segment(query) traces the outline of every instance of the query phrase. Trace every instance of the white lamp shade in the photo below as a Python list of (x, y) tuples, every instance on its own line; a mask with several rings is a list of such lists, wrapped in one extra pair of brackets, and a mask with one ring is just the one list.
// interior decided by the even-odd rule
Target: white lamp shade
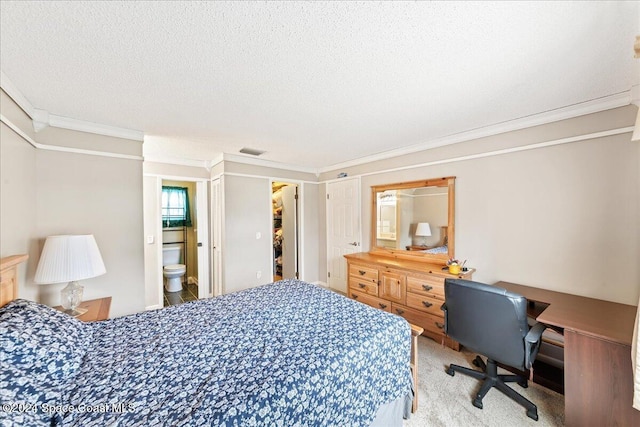
[(98, 276), (106, 273), (106, 269), (96, 242), (93, 235), (62, 235), (60, 236), (50, 236), (46, 239), (38, 265), (34, 280), (36, 283), (51, 284), (82, 280)]
[(429, 223), (423, 222), (417, 224), (415, 235), (418, 236), (432, 236), (431, 231)]

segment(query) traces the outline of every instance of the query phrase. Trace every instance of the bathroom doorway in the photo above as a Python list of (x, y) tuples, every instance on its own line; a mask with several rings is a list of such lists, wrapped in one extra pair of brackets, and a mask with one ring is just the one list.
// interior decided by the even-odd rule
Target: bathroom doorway
[(299, 278), (299, 185), (295, 183), (276, 181), (271, 181), (272, 205), (273, 245), (272, 261), (273, 263), (273, 281), (284, 279)]
[(198, 281), (197, 236), (198, 219), (194, 209), (196, 196), (195, 182), (162, 179), (161, 209), (162, 223), (162, 254), (164, 307), (198, 299)]
[[(188, 273), (185, 272), (179, 283), (188, 283), (189, 277), (193, 278), (191, 282), (197, 284), (197, 295), (199, 299), (211, 296), (210, 283), (209, 240), (208, 179), (167, 175), (146, 172), (143, 177), (144, 233), (145, 243), (144, 247), (145, 269), (145, 309), (150, 310), (165, 306), (164, 289), (165, 280), (163, 266), (163, 226), (162, 209), (162, 184), (179, 183), (178, 187), (194, 188), (193, 195), (189, 194), (190, 206), (194, 226), (186, 231), (186, 241), (195, 244), (196, 250), (187, 247), (186, 254), (187, 259), (185, 269), (192, 257), (196, 260), (191, 262), (191, 266), (196, 267)], [(180, 232), (175, 232), (172, 238), (176, 238), (176, 242), (185, 240)], [(175, 223), (170, 227), (165, 228), (179, 228)], [(181, 254), (182, 262), (186, 258)]]

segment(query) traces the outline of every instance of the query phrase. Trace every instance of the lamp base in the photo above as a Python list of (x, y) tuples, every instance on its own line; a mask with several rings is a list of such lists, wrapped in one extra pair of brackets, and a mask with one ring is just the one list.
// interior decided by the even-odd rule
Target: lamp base
[(83, 291), (83, 287), (75, 281), (70, 281), (66, 287), (61, 290), (61, 304), (64, 309), (66, 313), (76, 316), (80, 315), (82, 310), (87, 310), (83, 309), (79, 309), (78, 307), (82, 301)]
[(80, 316), (84, 314), (89, 310), (85, 308), (78, 308), (74, 309), (67, 309), (63, 312), (74, 317), (76, 317)]

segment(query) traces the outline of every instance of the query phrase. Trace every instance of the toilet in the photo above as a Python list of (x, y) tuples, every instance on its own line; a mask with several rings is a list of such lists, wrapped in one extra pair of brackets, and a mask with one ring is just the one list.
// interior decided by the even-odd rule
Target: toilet
[(181, 245), (165, 245), (163, 248), (163, 275), (165, 279), (165, 283), (164, 285), (167, 292), (176, 292), (182, 290), (182, 277), (186, 272), (186, 266), (180, 263), (182, 255), (182, 249)]

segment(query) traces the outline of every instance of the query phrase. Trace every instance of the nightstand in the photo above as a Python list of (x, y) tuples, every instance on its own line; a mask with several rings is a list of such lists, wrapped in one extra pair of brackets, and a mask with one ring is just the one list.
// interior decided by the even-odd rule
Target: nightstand
[[(79, 305), (79, 308), (87, 309), (87, 312), (75, 318), (87, 322), (103, 320), (108, 319), (112, 297), (106, 297), (92, 300), (84, 301)], [(60, 311), (64, 311), (63, 306), (55, 306), (54, 308)]]

